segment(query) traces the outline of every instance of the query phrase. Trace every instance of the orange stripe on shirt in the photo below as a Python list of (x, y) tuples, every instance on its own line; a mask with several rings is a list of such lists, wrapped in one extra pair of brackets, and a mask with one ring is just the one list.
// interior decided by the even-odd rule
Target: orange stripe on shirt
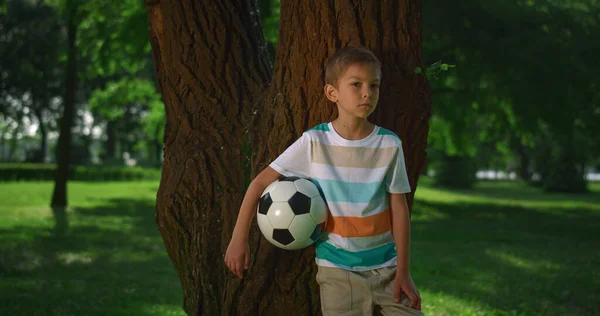
[(343, 237), (349, 238), (352, 237), (366, 237), (375, 236), (392, 230), (391, 216), (389, 208), (380, 213), (365, 217), (357, 217), (333, 216), (329, 213), (326, 226), (325, 231), (337, 234)]

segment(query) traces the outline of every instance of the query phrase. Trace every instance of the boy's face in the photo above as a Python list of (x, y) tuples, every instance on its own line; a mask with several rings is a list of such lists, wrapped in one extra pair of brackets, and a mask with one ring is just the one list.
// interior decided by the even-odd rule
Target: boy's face
[(329, 100), (330, 100), (338, 105), (339, 115), (343, 115), (358, 118), (367, 118), (375, 109), (377, 105), (379, 94), (380, 74), (377, 68), (368, 64), (351, 64), (346, 70), (337, 80), (337, 88), (331, 84), (325, 85), (325, 93)]

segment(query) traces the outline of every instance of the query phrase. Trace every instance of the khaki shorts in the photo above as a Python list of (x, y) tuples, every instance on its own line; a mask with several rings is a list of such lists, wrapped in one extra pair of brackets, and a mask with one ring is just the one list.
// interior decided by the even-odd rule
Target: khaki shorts
[(322, 312), (324, 316), (336, 315), (337, 316), (354, 316), (373, 315), (375, 305), (379, 307), (382, 315), (424, 315), (421, 311), (414, 309), (408, 307), (410, 300), (403, 292), (400, 303), (395, 303), (393, 295), (393, 284), (396, 271), (396, 267), (388, 267), (366, 271), (352, 271), (336, 268), (318, 266), (318, 270), (316, 280), (320, 287), (320, 293)]

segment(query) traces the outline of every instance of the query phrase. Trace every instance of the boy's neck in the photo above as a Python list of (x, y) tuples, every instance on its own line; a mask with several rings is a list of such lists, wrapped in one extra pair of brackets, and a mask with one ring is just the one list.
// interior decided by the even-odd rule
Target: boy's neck
[(375, 126), (370, 122), (365, 119), (355, 120), (345, 120), (339, 117), (333, 121), (332, 120), (332, 125), (337, 133), (344, 138), (350, 140), (359, 140), (365, 138), (371, 134)]

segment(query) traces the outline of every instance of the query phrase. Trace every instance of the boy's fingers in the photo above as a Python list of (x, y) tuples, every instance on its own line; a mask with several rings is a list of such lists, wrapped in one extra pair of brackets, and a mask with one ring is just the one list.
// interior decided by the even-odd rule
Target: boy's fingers
[(242, 278), (241, 265), (239, 262), (235, 264), (235, 274), (240, 278)]
[(238, 271), (240, 280), (242, 277), (243, 279), (244, 271), (243, 273), (244, 269), (243, 262), (240, 261), (238, 265)]
[(394, 299), (397, 304), (400, 300), (400, 296), (401, 290), (400, 290), (396, 288), (394, 288)]
[(416, 299), (416, 304), (415, 309), (416, 309), (420, 310), (421, 302), (421, 298), (419, 293), (417, 292), (415, 293)]
[(234, 274), (235, 275), (239, 277), (239, 275), (236, 264), (234, 263), (232, 263), (232, 269), (231, 269)]
[(415, 294), (414, 296), (414, 292), (410, 291), (405, 291), (405, 292), (409, 298), (410, 299), (410, 303), (409, 307), (412, 308), (416, 308), (417, 304), (417, 300)]

